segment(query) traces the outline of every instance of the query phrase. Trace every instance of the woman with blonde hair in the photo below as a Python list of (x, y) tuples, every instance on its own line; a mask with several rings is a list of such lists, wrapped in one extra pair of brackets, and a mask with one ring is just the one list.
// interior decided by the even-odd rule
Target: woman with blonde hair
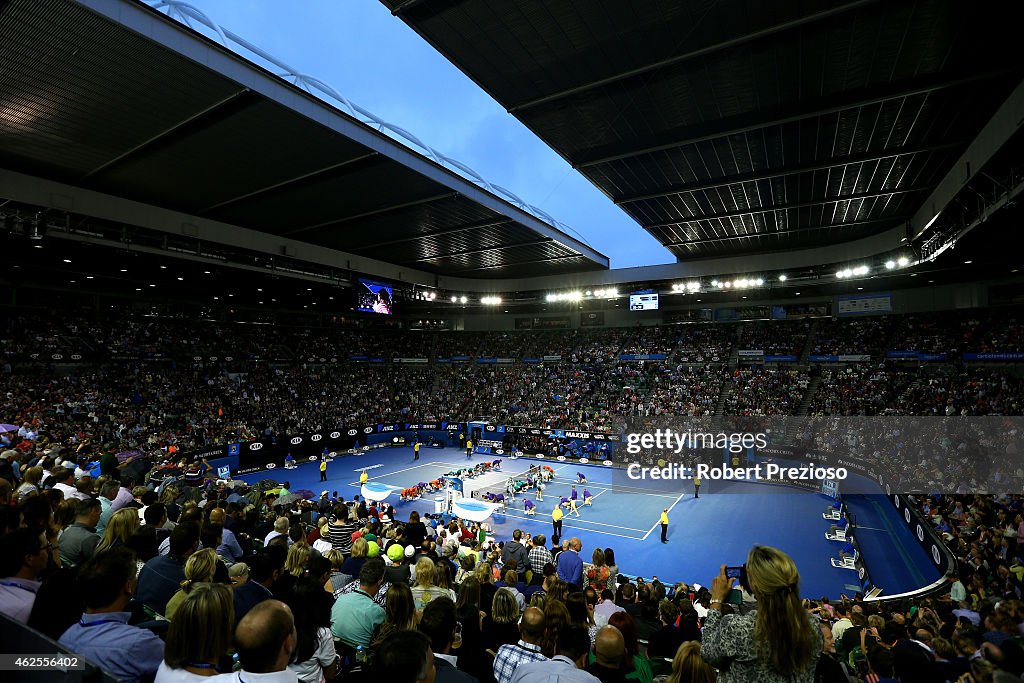
[(339, 550), (333, 548), (325, 553), (323, 557), (331, 562), (331, 575), (324, 587), (325, 591), (332, 594), (352, 582), (353, 577), (343, 574), (340, 570), (345, 560), (343, 553)]
[(108, 521), (103, 537), (96, 548), (94, 555), (116, 547), (124, 546), (138, 529), (140, 525), (140, 521), (137, 509), (128, 507), (115, 511)]
[(732, 590), (735, 579), (727, 577), (725, 564), (712, 582), (710, 609), (703, 632), (701, 655), (704, 660), (721, 670), (723, 683), (754, 681), (758, 683), (809, 683), (813, 680), (816, 662), (823, 650), (823, 638), (817, 617), (808, 614), (803, 607), (799, 594), (799, 573), (792, 559), (780, 550), (764, 546), (756, 546), (750, 551), (745, 568), (745, 588), (756, 597), (757, 609), (751, 613), (722, 616), (720, 608)]
[(482, 624), (482, 634), (485, 648), (497, 652), (501, 645), (518, 643), (519, 637), (519, 631), (518, 624), (521, 612), (517, 601), (512, 591), (502, 586), (494, 595), (491, 614), (484, 617)]
[(38, 466), (34, 466), (27, 469), (23, 475), (22, 482), (15, 491), (15, 496), (18, 504), (30, 496), (39, 493), (40, 489), (40, 483), (44, 472), (42, 467)]
[(454, 603), (456, 598), (454, 591), (437, 586), (435, 580), (436, 568), (434, 563), (429, 557), (423, 556), (415, 563), (416, 577), (412, 591), (417, 609), (422, 610), (433, 598), (442, 596), (449, 597)]
[(361, 570), (367, 559), (368, 547), (368, 543), (365, 538), (361, 537), (354, 540), (351, 547), (351, 555), (342, 565), (340, 569), (340, 573), (353, 577), (358, 577)]
[(218, 560), (215, 550), (211, 548), (206, 548), (191, 554), (185, 564), (184, 571), (185, 578), (181, 583), (180, 588), (168, 601), (164, 611), (164, 616), (173, 621), (176, 613), (181, 604), (190, 592), (195, 584), (212, 582)]
[(666, 678), (665, 683), (716, 683), (716, 671), (700, 657), (701, 643), (697, 641), (689, 641), (680, 645), (672, 661), (672, 673)]
[(156, 674), (155, 683), (177, 683), (217, 675), (221, 660), (227, 653), (231, 643), (234, 621), (233, 594), (230, 588), (223, 584), (207, 583), (196, 583), (180, 602), (168, 629), (164, 651), (164, 658)]

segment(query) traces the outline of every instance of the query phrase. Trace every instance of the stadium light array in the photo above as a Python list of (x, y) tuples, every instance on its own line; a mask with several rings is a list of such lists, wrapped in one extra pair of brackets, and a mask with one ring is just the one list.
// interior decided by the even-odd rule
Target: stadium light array
[(671, 290), (675, 293), (691, 293), (698, 292), (701, 288), (701, 282), (695, 280), (684, 283), (674, 283)]
[(468, 297), (464, 295), (459, 298), (459, 303), (464, 304), (468, 303)]
[(502, 298), (499, 296), (485, 296), (480, 299), (480, 303), (484, 305), (500, 305), (502, 302)]
[(854, 277), (859, 277), (867, 275), (870, 271), (869, 267), (865, 265), (843, 269), (836, 272), (836, 277), (839, 279), (844, 279)]
[(787, 275), (783, 274), (782, 274), (778, 276), (778, 280), (781, 282), (784, 282), (788, 280)]
[[(617, 288), (604, 288), (602, 289), (596, 289), (592, 291), (592, 296), (596, 298), (613, 298), (618, 296), (618, 292)], [(587, 291), (587, 296), (591, 295), (591, 292)]]
[(556, 293), (551, 293), (546, 295), (545, 300), (550, 303), (557, 302), (563, 302), (567, 301), (572, 302), (577, 302), (583, 299), (583, 293), (577, 290), (575, 291)]

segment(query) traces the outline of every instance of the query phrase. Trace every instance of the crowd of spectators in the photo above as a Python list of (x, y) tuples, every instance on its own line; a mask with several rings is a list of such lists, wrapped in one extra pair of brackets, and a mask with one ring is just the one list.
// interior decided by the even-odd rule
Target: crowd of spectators
[(725, 405), (725, 414), (738, 415), (795, 415), (810, 381), (809, 375), (803, 371), (792, 369), (767, 369), (760, 367), (734, 369), (728, 372)]
[(811, 353), (815, 355), (869, 355), (877, 359), (887, 350), (886, 346), (891, 336), (891, 320), (886, 316), (866, 318), (846, 319), (818, 319), (815, 329)]
[(761, 350), (766, 355), (800, 356), (804, 349), (811, 324), (807, 319), (796, 321), (750, 321), (742, 323), (742, 335), (738, 343), (738, 349), (755, 350)]
[[(762, 583), (743, 587), (760, 611), (779, 610), (813, 625), (800, 639), (755, 641), (759, 621), (722, 604), (723, 577), (699, 577), (708, 587), (630, 580), (608, 547), (583, 550), (580, 539), (489, 538), (480, 528), (445, 516), (396, 522), (394, 509), (333, 497), (280, 507), (266, 490), (234, 490), (210, 481), (197, 488), (143, 486), (114, 452), (169, 451), (347, 423), (487, 415), (514, 424), (611, 430), (615, 418), (711, 414), (725, 389), (724, 411), (734, 415), (790, 415), (804, 398), (811, 377), (799, 369), (720, 369), (691, 363), (688, 357), (657, 363), (617, 362), (619, 353), (697, 352), (705, 342), (719, 354), (730, 347), (728, 325), (683, 327), (542, 334), (530, 353), (563, 356), (563, 362), (499, 365), (256, 364), (239, 371), (212, 363), (103, 363), (61, 368), (15, 362), (3, 375), (3, 421), (16, 425), (0, 446), (0, 611), (39, 630), (126, 680), (182, 681), (233, 668), (229, 652), (237, 653), (238, 679), (281, 671), (281, 680), (379, 679), (412, 682), (534, 683), (557, 676), (603, 683), (712, 680), (735, 681), (1012, 681), (1023, 672), (1024, 495), (979, 495), (976, 491), (1019, 491), (1024, 471), (1004, 467), (1018, 447), (1015, 422), (975, 437), (945, 429), (852, 430), (847, 424), (808, 430), (809, 444), (822, 451), (855, 449), (903, 490), (935, 491), (912, 500), (958, 558), (958, 572), (935, 598), (879, 604), (856, 599), (804, 601), (796, 613)], [(926, 370), (880, 364), (825, 369), (810, 404), (813, 415), (1010, 416), (1024, 413), (1024, 384), (1010, 371), (967, 365), (938, 365)], [(232, 341), (218, 334), (196, 343), (172, 325), (128, 320), (118, 353), (256, 354), (263, 341), (287, 349), (293, 339), (306, 354), (378, 353), (373, 345), (389, 337), (398, 353), (514, 357), (522, 332), (465, 336), (338, 332), (327, 347), (318, 334), (261, 330)], [(917, 350), (962, 348), (1007, 350), (1017, 334), (965, 315), (937, 328), (904, 318), (898, 325)], [(2, 333), (9, 360), (35, 349), (59, 352), (109, 343), (94, 323), (76, 319), (54, 329), (41, 318), (22, 317), (19, 331)], [(753, 342), (767, 354), (792, 354), (808, 324), (772, 328), (746, 323), (740, 349)], [(833, 354), (882, 336), (874, 324), (819, 328), (818, 341)], [(795, 567), (781, 554), (771, 556), (790, 596), (797, 599)], [(81, 464), (104, 450), (103, 475), (94, 479)], [(800, 656), (774, 657), (773, 642)]]

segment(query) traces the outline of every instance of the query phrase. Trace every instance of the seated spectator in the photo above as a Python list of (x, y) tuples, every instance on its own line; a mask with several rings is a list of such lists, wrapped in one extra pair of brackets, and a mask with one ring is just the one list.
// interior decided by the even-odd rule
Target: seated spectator
[(235, 618), (236, 624), (255, 606), (261, 602), (270, 599), (274, 596), (270, 588), (277, 579), (283, 568), (283, 559), (281, 555), (268, 548), (261, 551), (254, 556), (253, 563), (249, 570), (249, 579), (235, 588), (234, 602)]
[(586, 629), (576, 626), (565, 626), (558, 631), (556, 656), (549, 660), (522, 663), (515, 670), (509, 683), (596, 683), (600, 680), (584, 670), (591, 642)]
[(351, 592), (340, 595), (332, 608), (332, 631), (334, 636), (353, 649), (359, 646), (369, 646), (375, 628), (385, 621), (385, 610), (373, 600), (384, 581), (384, 562), (379, 558), (373, 558), (365, 563), (360, 573), (358, 588)]
[(336, 652), (331, 631), (331, 614), (334, 598), (323, 590), (323, 582), (317, 577), (307, 576), (298, 580), (292, 591), (290, 606), (295, 620), (297, 639), (295, 663), (289, 664), (289, 668), (298, 678), (301, 683), (319, 683), (324, 680), (331, 680), (337, 675), (339, 659)]
[(632, 617), (627, 612), (621, 612), (613, 615), (609, 620), (609, 625), (615, 627), (622, 635), (625, 645), (625, 653), (624, 668), (627, 680), (636, 681), (643, 683), (652, 683), (653, 675), (648, 657), (640, 650), (637, 634), (637, 627)]
[(445, 597), (438, 597), (430, 602), (423, 611), (418, 629), (430, 639), (436, 670), (436, 683), (475, 683), (477, 679), (457, 668), (457, 657), (451, 654), (453, 647), (462, 647), (460, 626), (456, 616), (455, 603)]
[(188, 558), (197, 550), (199, 543), (199, 525), (191, 523), (177, 525), (171, 534), (169, 555), (158, 555), (147, 562), (139, 574), (137, 599), (161, 615), (165, 612), (169, 599), (181, 588), (181, 582), (185, 580), (184, 565)]
[(232, 590), (223, 584), (197, 583), (182, 600), (168, 629), (164, 651), (164, 658), (157, 671), (155, 683), (197, 683), (221, 671), (230, 645), (234, 619)]
[(499, 588), (495, 594), (493, 601), (491, 614), (484, 617), (482, 623), (482, 632), (485, 648), (496, 652), (502, 645), (516, 643), (520, 636), (518, 625), (520, 614), (518, 603), (512, 591), (507, 588)]
[(151, 631), (128, 624), (131, 613), (126, 610), (136, 588), (134, 555), (126, 549), (112, 549), (89, 560), (79, 569), (78, 584), (84, 599), (86, 609), (79, 622), (71, 626), (59, 639), (60, 645), (84, 657), (127, 683), (152, 680), (164, 658), (164, 642)]
[(518, 667), (523, 664), (533, 662), (548, 661), (541, 651), (541, 643), (545, 634), (545, 613), (533, 606), (525, 610), (519, 625), (520, 639), (514, 644), (505, 644), (500, 647), (494, 660), (493, 673), (497, 683), (510, 683)]
[(0, 537), (0, 576), (4, 577), (0, 582), (0, 611), (14, 619), (23, 623), (28, 621), (36, 596), (41, 584), (40, 577), (49, 564), (51, 546), (43, 530), (36, 528), (19, 528)]
[(676, 626), (676, 621), (679, 616), (679, 611), (673, 603), (667, 600), (662, 600), (659, 604), (659, 616), (661, 628), (649, 638), (647, 653), (649, 657), (672, 657), (683, 642), (682, 632)]
[(701, 655), (711, 666), (730, 667), (730, 676), (736, 676), (738, 680), (759, 678), (765, 681), (788, 681), (800, 676), (809, 681), (823, 648), (822, 637), (817, 618), (809, 616), (803, 607), (798, 593), (799, 573), (791, 558), (779, 550), (763, 546), (755, 546), (748, 555), (746, 566), (749, 586), (757, 601), (757, 609), (754, 613), (722, 615), (720, 610), (736, 579), (727, 578), (724, 564), (712, 584), (710, 608), (704, 628)]
[(598, 603), (595, 606), (593, 612), (595, 624), (600, 627), (607, 625), (609, 617), (613, 614), (620, 611), (625, 611), (624, 608), (618, 605), (614, 601), (614, 594), (611, 589), (606, 588), (600, 592)]
[(407, 583), (392, 583), (388, 589), (385, 601), (385, 619), (377, 628), (371, 639), (371, 644), (379, 644), (391, 634), (398, 631), (415, 629), (419, 618), (419, 613), (416, 609), (411, 590)]
[(622, 683), (625, 679), (625, 644), (621, 632), (613, 626), (607, 626), (600, 629), (597, 634), (593, 653), (589, 657), (589, 663), (586, 670), (604, 683)]
[(168, 619), (173, 621), (178, 607), (195, 585), (201, 583), (209, 583), (213, 581), (218, 560), (213, 548), (205, 548), (189, 556), (184, 566), (184, 579), (179, 590), (168, 600), (164, 615)]
[(435, 562), (428, 557), (422, 556), (417, 561), (415, 567), (415, 581), (412, 592), (415, 599), (417, 609), (422, 609), (434, 598), (440, 596), (446, 596), (454, 602), (455, 598), (454, 590), (437, 586)]
[[(716, 671), (702, 659), (700, 653), (701, 647), (699, 641), (689, 641), (679, 647), (672, 661), (672, 672), (664, 683), (716, 683)], [(839, 680), (831, 683), (841, 683)]]
[(112, 512), (112, 514), (107, 523), (103, 536), (96, 547), (94, 553), (98, 554), (113, 548), (122, 547), (129, 543), (130, 538), (140, 528), (140, 521), (137, 512), (132, 508), (123, 509)]
[[(285, 673), (296, 651), (297, 643), (295, 623), (290, 608), (279, 600), (265, 600), (252, 608), (238, 624), (235, 630), (235, 646), (242, 669), (230, 680), (278, 682), (295, 681), (297, 677), (291, 672)], [(258, 676), (262, 674), (279, 674), (275, 676)]]
[(418, 631), (398, 631), (388, 636), (378, 647), (375, 653), (371, 670), (373, 680), (395, 683), (434, 683), (436, 678), (436, 669), (429, 638)]

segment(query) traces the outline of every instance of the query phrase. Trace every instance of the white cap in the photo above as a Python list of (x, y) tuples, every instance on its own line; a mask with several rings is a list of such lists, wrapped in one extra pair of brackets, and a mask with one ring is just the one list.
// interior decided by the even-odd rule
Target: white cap
[(408, 559), (415, 555), (416, 551), (415, 547), (411, 545), (407, 545), (405, 549), (405, 555)]

